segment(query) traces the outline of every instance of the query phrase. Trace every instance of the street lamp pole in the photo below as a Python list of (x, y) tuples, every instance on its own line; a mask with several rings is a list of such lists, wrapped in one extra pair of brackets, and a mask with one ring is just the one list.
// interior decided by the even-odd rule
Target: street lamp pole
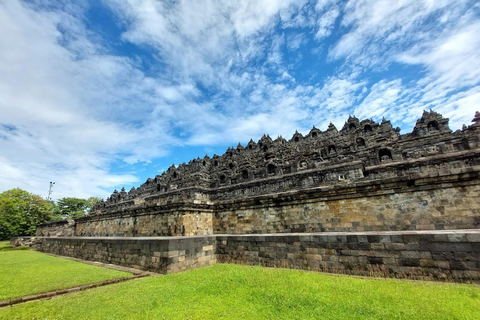
[(53, 184), (54, 186), (55, 182), (50, 182), (49, 190), (47, 200), (51, 200), (51, 195), (53, 191), (52, 188), (53, 190)]

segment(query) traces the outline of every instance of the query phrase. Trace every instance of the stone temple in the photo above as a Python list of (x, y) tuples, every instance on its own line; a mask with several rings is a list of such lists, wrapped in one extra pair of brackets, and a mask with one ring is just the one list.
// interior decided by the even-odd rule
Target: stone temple
[(411, 133), (402, 134), (385, 119), (380, 123), (350, 117), (340, 131), (331, 123), (326, 131), (314, 128), (306, 135), (296, 132), (290, 140), (279, 137), (274, 140), (266, 134), (258, 141), (228, 149), (223, 155), (195, 159), (176, 167), (172, 165), (166, 172), (149, 179), (136, 189), (116, 191), (107, 199), (97, 204), (92, 215), (73, 221), (61, 221), (37, 226), (37, 236), (41, 240), (35, 249), (56, 254), (128, 266), (162, 273), (179, 271), (220, 262), (232, 262), (339, 272), (364, 273), (376, 269), (395, 274), (415, 275), (420, 274), (458, 279), (480, 279), (480, 112), (476, 113), (472, 124), (454, 132), (448, 127), (448, 119), (433, 111), (425, 111)]

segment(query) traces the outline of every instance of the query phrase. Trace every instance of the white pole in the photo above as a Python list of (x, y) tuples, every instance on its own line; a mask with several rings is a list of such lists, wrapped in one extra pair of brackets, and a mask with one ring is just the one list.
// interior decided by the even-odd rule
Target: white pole
[(49, 190), (47, 200), (51, 200), (51, 195), (53, 191), (52, 188), (53, 190), (53, 184), (54, 186), (55, 182), (50, 182)]

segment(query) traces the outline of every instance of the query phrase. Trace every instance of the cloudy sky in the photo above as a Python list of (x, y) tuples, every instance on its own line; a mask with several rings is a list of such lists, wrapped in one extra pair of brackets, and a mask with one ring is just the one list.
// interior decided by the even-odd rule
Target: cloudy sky
[(223, 154), (227, 147), (258, 139), (265, 133), (290, 138), (296, 129), (306, 134), (313, 125), (325, 130), (330, 121), (340, 128), (350, 114), (379, 121), (385, 117), (405, 133), (410, 132), (424, 109), (433, 109), (450, 118), (451, 128), (455, 130), (470, 122), (476, 110), (480, 110), (480, 2), (457, 0), (321, 0), (305, 1), (275, 0), (194, 0), (190, 1), (122, 0), (0, 0), (0, 192), (17, 187), (46, 197), (50, 180), (56, 182), (52, 198), (66, 197), (108, 196), (115, 188), (137, 186), (170, 166), (209, 154)]

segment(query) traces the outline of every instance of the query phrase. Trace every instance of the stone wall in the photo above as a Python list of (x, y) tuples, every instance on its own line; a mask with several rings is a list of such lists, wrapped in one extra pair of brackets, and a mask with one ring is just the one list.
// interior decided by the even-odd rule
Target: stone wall
[(71, 236), (75, 236), (75, 220), (62, 220), (60, 221), (53, 222), (37, 226), (36, 232), (36, 236), (49, 237), (57, 237), (62, 236), (66, 237)]
[(422, 277), (459, 280), (480, 280), (480, 230), (440, 230), (434, 231), (342, 232), (241, 235), (222, 235), (179, 237), (136, 237), (132, 238), (74, 237), (41, 238), (41, 245), (37, 246), (36, 250), (63, 256), (67, 256), (136, 268), (161, 273), (170, 273), (210, 265), (219, 262), (232, 262), (245, 264), (281, 267), (364, 275)]
[(426, 277), (460, 280), (480, 280), (480, 230), (463, 230), (461, 231), (403, 231), (351, 233), (291, 234), (233, 235), (217, 235), (217, 258), (219, 262), (233, 262), (245, 264), (292, 268), (353, 274), (401, 276), (425, 278)]
[(127, 237), (138, 236), (181, 236), (208, 235), (213, 233), (212, 210), (179, 209), (162, 211), (154, 208), (153, 212), (146, 213), (138, 212), (130, 212), (122, 215), (100, 215), (81, 219), (77, 219), (76, 228), (76, 236), (123, 236)]
[(285, 192), (244, 197), (207, 203), (193, 203), (177, 202), (156, 204), (153, 200), (149, 205), (134, 209), (127, 209), (113, 213), (88, 216), (84, 218), (76, 219), (75, 225), (63, 222), (40, 225), (37, 230), (37, 236), (181, 236), (221, 234), (300, 232), (416, 230), (432, 230), (480, 228), (480, 166), (471, 168), (451, 169), (443, 173), (421, 174), (341, 184), (324, 185)]
[(360, 182), (353, 185), (341, 185), (321, 187), (314, 189), (249, 198), (242, 201), (235, 200), (219, 202), (216, 206), (214, 222), (214, 232), (229, 234), (262, 233), (296, 232), (347, 231), (419, 230), (465, 229), (480, 227), (480, 186), (477, 181), (478, 171), (473, 171), (441, 177), (436, 176), (413, 179), (409, 177), (385, 179), (372, 182)]
[(124, 237), (120, 238), (87, 237), (49, 238), (42, 238), (42, 244), (37, 250), (62, 256), (67, 256), (81, 259), (108, 263), (160, 273), (171, 273), (210, 265), (216, 263), (216, 256), (214, 251), (215, 243), (215, 236), (192, 236), (190, 237), (155, 237), (143, 238), (139, 237), (133, 238)]

